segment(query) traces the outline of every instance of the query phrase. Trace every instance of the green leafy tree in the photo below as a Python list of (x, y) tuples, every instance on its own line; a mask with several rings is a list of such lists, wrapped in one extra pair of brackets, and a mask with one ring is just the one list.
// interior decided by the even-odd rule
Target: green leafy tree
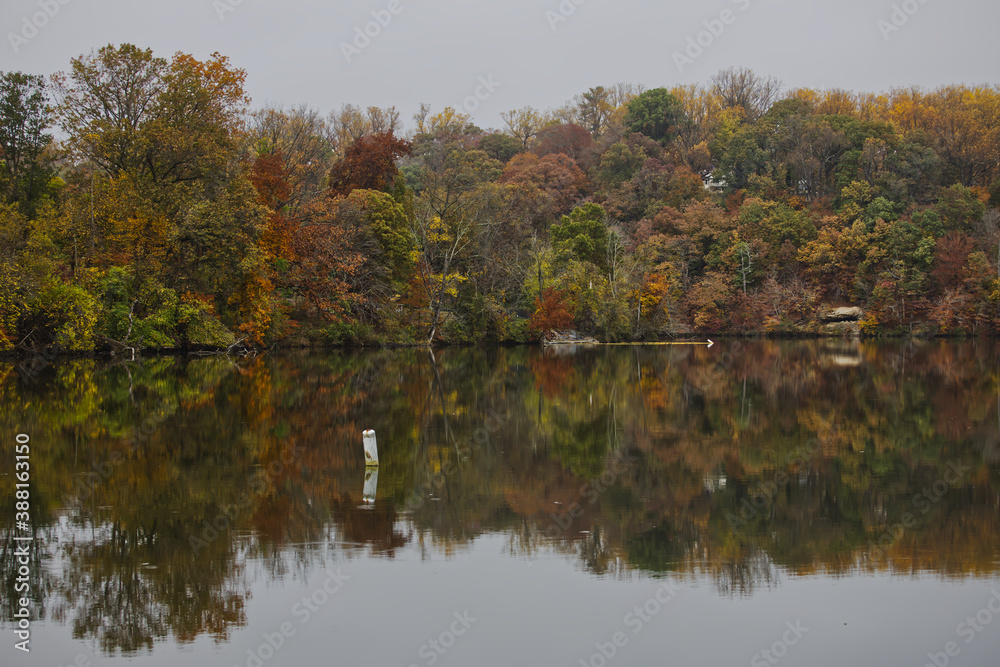
[(965, 231), (970, 229), (977, 221), (981, 219), (985, 211), (985, 207), (972, 190), (961, 185), (957, 184), (942, 191), (939, 197), (935, 208), (941, 217), (946, 229)]
[(45, 150), (53, 138), (46, 131), (52, 122), (52, 116), (46, 105), (45, 82), (43, 77), (16, 72), (2, 72), (0, 76), (0, 179), (5, 185), (5, 195), (9, 201), (16, 202), (29, 217), (33, 215), (41, 196), (45, 192), (52, 174), (52, 169), (45, 155)]
[(525, 147), (515, 138), (505, 134), (497, 133), (493, 133), (487, 135), (480, 140), (479, 145), (479, 149), (484, 151), (488, 156), (500, 162), (505, 164), (516, 155), (524, 151)]
[(552, 242), (558, 253), (566, 259), (573, 259), (592, 263), (603, 271), (607, 266), (606, 251), (608, 240), (608, 230), (605, 222), (606, 216), (604, 209), (598, 204), (588, 203), (573, 209), (569, 215), (564, 216), (559, 224), (553, 226), (551, 230)]
[(628, 103), (625, 123), (628, 131), (640, 133), (665, 145), (672, 141), (678, 134), (680, 126), (685, 123), (686, 119), (681, 101), (664, 88), (656, 88), (642, 93)]
[(717, 168), (716, 179), (724, 182), (727, 189), (732, 190), (745, 188), (749, 185), (752, 176), (765, 174), (769, 171), (770, 163), (770, 156), (765, 149), (766, 143), (758, 130), (751, 126), (740, 126), (734, 133), (727, 143)]
[(641, 145), (635, 145), (625, 141), (619, 141), (607, 149), (602, 156), (597, 171), (597, 177), (602, 186), (607, 189), (615, 188), (632, 178), (642, 167), (649, 157)]

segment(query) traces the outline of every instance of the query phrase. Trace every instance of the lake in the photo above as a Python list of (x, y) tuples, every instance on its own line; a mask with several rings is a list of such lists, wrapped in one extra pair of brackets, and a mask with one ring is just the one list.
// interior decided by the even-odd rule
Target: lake
[[(287, 352), (256, 357), (153, 357), (133, 362), (81, 359), (0, 361), (2, 569), (2, 665), (270, 665), (767, 665), (994, 666), (1000, 651), (1000, 345), (995, 341), (723, 341), (713, 345)], [(29, 522), (16, 523), (17, 455), (30, 462)], [(16, 649), (20, 598), (29, 595), (30, 655)], [(380, 467), (365, 470), (363, 430), (376, 430)]]

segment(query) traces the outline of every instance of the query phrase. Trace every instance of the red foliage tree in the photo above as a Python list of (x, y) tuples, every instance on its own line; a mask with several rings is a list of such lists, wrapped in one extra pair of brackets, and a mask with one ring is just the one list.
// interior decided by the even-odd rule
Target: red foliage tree
[(570, 300), (568, 292), (550, 287), (544, 289), (541, 295), (535, 299), (535, 311), (530, 321), (529, 330), (533, 337), (547, 337), (552, 330), (564, 330), (572, 327), (574, 320), (574, 306)]
[(943, 290), (962, 287), (964, 274), (963, 269), (969, 254), (974, 248), (974, 241), (963, 232), (951, 231), (938, 240), (934, 258), (933, 274), (938, 285)]
[(396, 137), (390, 131), (363, 136), (354, 142), (346, 151), (344, 157), (331, 168), (329, 178), (331, 196), (348, 196), (354, 189), (365, 189), (387, 191), (399, 173), (396, 160), (401, 157), (410, 154), (412, 149), (410, 142)]
[(543, 129), (537, 134), (535, 143), (531, 151), (540, 156), (561, 153), (568, 156), (585, 168), (589, 167), (594, 156), (596, 147), (593, 138), (587, 129), (574, 123), (569, 123), (550, 126)]
[(550, 223), (569, 212), (590, 191), (590, 181), (573, 159), (564, 154), (548, 154), (541, 158), (531, 153), (522, 153), (511, 159), (500, 178), (500, 182), (533, 186), (545, 194), (547, 203), (542, 212), (542, 216)]
[(348, 232), (336, 222), (338, 200), (326, 198), (309, 206), (302, 215), (302, 224), (295, 232), (292, 239), (296, 260), (290, 273), (289, 280), (296, 290), (317, 313), (325, 319), (335, 321), (350, 319), (351, 310), (365, 301), (364, 295), (352, 291), (353, 278), (364, 261), (364, 257), (351, 247), (351, 240)]

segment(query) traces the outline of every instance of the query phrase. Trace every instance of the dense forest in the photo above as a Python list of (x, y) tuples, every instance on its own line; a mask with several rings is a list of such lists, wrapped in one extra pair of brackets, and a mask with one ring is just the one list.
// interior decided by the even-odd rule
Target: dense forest
[(421, 105), (407, 129), (397, 109), (347, 105), (326, 115), (307, 107), (253, 107), (244, 88), (246, 73), (218, 53), (203, 62), (181, 52), (168, 59), (128, 43), (83, 54), (53, 76), (0, 72), (0, 351), (51, 349), (71, 351), (416, 343), (519, 342), (538, 340), (553, 330), (576, 329), (606, 340), (644, 340), (696, 333), (788, 335), (817, 333), (825, 307), (861, 306), (863, 335), (976, 335), (997, 333), (1000, 315), (1000, 86), (953, 85), (933, 90), (902, 88), (883, 93), (783, 88), (779, 81), (741, 68), (723, 69), (702, 86), (645, 89), (628, 83), (593, 87), (554, 111), (525, 107), (500, 114), (505, 128), (483, 131), (467, 113)]

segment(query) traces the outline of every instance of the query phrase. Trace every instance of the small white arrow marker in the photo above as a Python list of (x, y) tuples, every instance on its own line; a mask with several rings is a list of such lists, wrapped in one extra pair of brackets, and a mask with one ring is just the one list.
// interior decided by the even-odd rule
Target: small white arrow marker
[(711, 348), (714, 344), (714, 342), (710, 339), (708, 339), (708, 346), (706, 347)]

